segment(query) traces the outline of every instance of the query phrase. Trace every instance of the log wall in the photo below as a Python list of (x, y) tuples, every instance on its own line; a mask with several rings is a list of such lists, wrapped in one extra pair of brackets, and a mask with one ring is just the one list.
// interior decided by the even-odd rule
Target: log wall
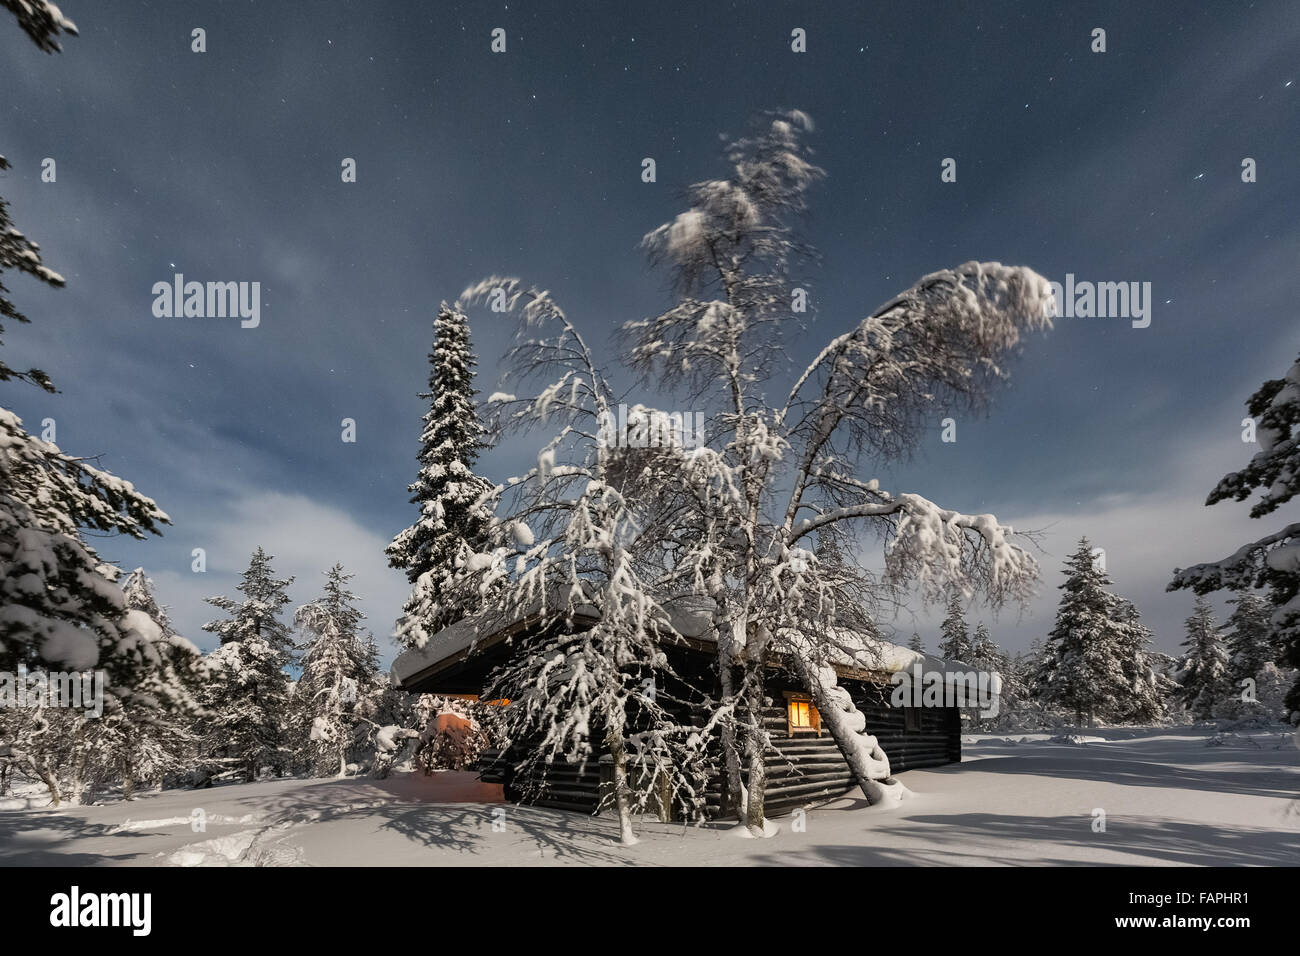
[[(800, 691), (798, 684), (779, 675), (768, 681), (766, 690), (770, 703), (764, 712), (764, 724), (775, 750), (765, 757), (768, 774), (766, 809), (769, 816), (779, 816), (808, 804), (847, 793), (854, 788), (853, 778), (829, 731), (788, 733), (785, 691)], [(960, 713), (954, 708), (896, 708), (890, 707), (881, 688), (873, 684), (845, 679), (841, 681), (867, 719), (869, 732), (875, 735), (888, 756), (893, 773), (960, 762)], [(593, 813), (598, 807), (602, 780), (599, 762), (592, 759), (585, 767), (555, 765), (549, 770), (547, 794), (535, 801), (536, 805)], [(507, 799), (517, 800), (522, 796), (511, 778), (510, 761), (495, 751), (485, 751), (479, 763), (483, 781), (504, 784)], [(718, 758), (706, 790), (705, 810), (710, 819), (721, 818), (726, 781)]]

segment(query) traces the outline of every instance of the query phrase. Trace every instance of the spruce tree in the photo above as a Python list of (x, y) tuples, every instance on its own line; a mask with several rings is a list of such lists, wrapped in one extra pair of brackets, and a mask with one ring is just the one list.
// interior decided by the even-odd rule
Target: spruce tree
[(1266, 663), (1278, 661), (1281, 649), (1274, 642), (1271, 621), (1272, 609), (1266, 599), (1252, 592), (1239, 592), (1237, 597), (1229, 599), (1228, 603), (1234, 606), (1224, 627), (1229, 659), (1229, 679), (1234, 688), (1240, 690), (1244, 680), (1258, 680)]
[(158, 602), (152, 580), (138, 567), (124, 580), (123, 589), (129, 625), (146, 639), (141, 645), (142, 676), (136, 687), (138, 693), (117, 712), (105, 717), (104, 726), (112, 735), (104, 744), (125, 797), (129, 799), (137, 785), (160, 784), (188, 769), (197, 743), (192, 729), (200, 713), (201, 655), (197, 648), (175, 631), (166, 608)]
[(290, 599), (285, 591), (294, 578), (276, 579), (270, 563), (272, 558), (259, 546), (251, 555), (249, 567), (241, 576), (241, 583), (235, 587), (245, 596), (241, 600), (221, 596), (209, 597), (207, 602), (228, 613), (230, 618), (207, 622), (202, 628), (219, 636), (222, 645), (252, 639), (262, 640), (276, 650), (288, 653), (293, 645), (290, 628), (278, 618)]
[(991, 637), (987, 625), (982, 621), (977, 624), (971, 643), (970, 662), (976, 669), (991, 670), (996, 670), (1002, 662), (1002, 655), (998, 646)]
[(939, 655), (949, 661), (971, 662), (972, 654), (972, 646), (959, 595), (953, 591), (949, 597), (946, 616), (941, 626), (942, 637), (939, 644)]
[[(17, 415), (0, 406), (0, 606), (7, 610), (0, 624), (0, 670), (13, 672), (20, 666), (66, 670), (104, 669), (116, 696), (126, 693), (137, 676), (133, 637), (123, 626), (124, 605), (115, 583), (120, 570), (104, 563), (86, 539), (86, 533), (98, 535), (125, 534), (142, 540), (170, 519), (156, 504), (122, 480), (64, 452), (53, 443), (27, 433)], [(23, 274), (54, 287), (62, 287), (65, 279), (43, 263), (38, 246), (26, 237), (9, 218), (7, 203), (0, 196), (0, 319), (24, 324), (30, 322), (10, 298), (3, 280), (7, 271)], [(15, 370), (0, 357), (0, 382), (21, 381), (53, 394), (56, 390), (48, 375), (39, 369)], [(27, 4), (13, 9), (39, 42), (41, 10)], [(0, 156), (0, 172), (10, 167)]]
[(1125, 659), (1141, 637), (1133, 633), (1136, 622), (1121, 611), (1122, 600), (1107, 591), (1111, 581), (1096, 561), (1086, 536), (1065, 563), (1066, 580), (1060, 587), (1062, 591), (1054, 629), (1049, 633), (1040, 664), (1037, 682), (1040, 698), (1047, 705), (1072, 714), (1078, 724), (1096, 719), (1121, 719), (1131, 703), (1131, 682), (1125, 671)]
[[(1002, 675), (1005, 668), (1005, 663), (1000, 649), (990, 636), (988, 625), (981, 621), (977, 624), (970, 641), (970, 651), (967, 663), (977, 672)], [(967, 711), (973, 725), (982, 729), (986, 729), (991, 726), (996, 718), (985, 717), (981, 715), (982, 707), (971, 707)]]
[(1215, 716), (1215, 710), (1229, 699), (1232, 693), (1229, 677), (1228, 656), (1210, 607), (1205, 597), (1198, 597), (1192, 615), (1186, 620), (1187, 636), (1182, 645), (1187, 651), (1180, 663), (1177, 696), (1194, 718), (1205, 720)]
[(908, 648), (913, 651), (920, 653), (925, 653), (925, 648), (924, 643), (918, 632), (914, 631), (908, 643)]
[(204, 629), (219, 636), (222, 644), (208, 657), (209, 681), (203, 701), (208, 714), (203, 731), (208, 754), (216, 765), (239, 770), (245, 781), (254, 781), (261, 770), (268, 768), (283, 769), (286, 763), (285, 737), (290, 681), (285, 669), (290, 662), (291, 640), (289, 629), (277, 617), (290, 600), (285, 590), (293, 579), (275, 579), (269, 557), (259, 546), (236, 588), (244, 594), (243, 600), (214, 596), (207, 601), (230, 614), (229, 618), (204, 624)]
[(371, 689), (377, 669), (375, 646), (360, 635), (360, 623), (364, 616), (355, 606), (356, 596), (347, 589), (351, 576), (337, 563), (326, 574), (324, 593), (318, 600), (298, 608), (293, 619), (306, 638), (302, 646), (302, 673), (295, 691), (309, 721), (307, 728), (308, 749), (313, 771), (318, 775), (346, 775), (349, 756), (355, 748), (358, 722), (357, 704)]
[(1117, 597), (1114, 615), (1120, 626), (1117, 639), (1120, 649), (1120, 663), (1130, 691), (1126, 700), (1122, 698), (1115, 716), (1119, 720), (1130, 723), (1152, 723), (1167, 719), (1169, 701), (1176, 687), (1176, 682), (1165, 674), (1161, 662), (1164, 656), (1153, 652), (1150, 631), (1141, 622), (1139, 613), (1134, 605), (1126, 599)]
[(429, 390), (419, 396), (432, 401), (424, 417), (417, 479), (409, 486), (411, 501), (421, 509), (417, 521), (397, 535), (386, 549), (390, 565), (404, 570), (413, 588), (397, 626), (397, 639), (407, 646), (423, 646), (427, 638), (460, 617), (449, 587), (459, 564), (479, 549), (491, 520), (491, 511), (478, 500), (494, 486), (472, 470), (484, 443), (484, 429), (477, 415), (473, 383), (476, 360), (470, 344), (468, 322), (464, 314), (442, 303), (434, 324), (435, 343), (430, 354)]
[[(1300, 675), (1300, 524), (1292, 523), (1273, 533), (1240, 547), (1231, 555), (1219, 561), (1176, 570), (1168, 589), (1189, 588), (1200, 595), (1223, 589), (1243, 591), (1267, 587), (1272, 611), (1269, 622), (1271, 643), (1280, 649), (1278, 664)], [(1283, 378), (1266, 381), (1247, 402), (1259, 450), (1242, 470), (1226, 475), (1208, 496), (1207, 505), (1230, 499), (1242, 502), (1255, 493), (1259, 495), (1250, 511), (1251, 518), (1265, 518), (1300, 492), (1300, 364), (1297, 360)], [(1285, 699), (1292, 719), (1300, 722), (1300, 676)]]

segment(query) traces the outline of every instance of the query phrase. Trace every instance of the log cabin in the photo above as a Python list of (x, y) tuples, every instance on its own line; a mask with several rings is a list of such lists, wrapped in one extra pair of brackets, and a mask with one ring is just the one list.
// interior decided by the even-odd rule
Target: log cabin
[[(961, 761), (962, 713), (956, 706), (892, 707), (890, 675), (921, 663), (926, 670), (949, 670), (949, 663), (872, 637), (856, 660), (847, 657), (835, 665), (838, 682), (850, 695), (889, 758), (893, 774)], [(768, 775), (765, 807), (769, 816), (780, 816), (802, 806), (848, 793), (856, 788), (852, 775), (834, 740), (822, 728), (818, 711), (800, 681), (773, 655), (765, 673), (766, 705), (762, 719), (774, 747), (765, 759)], [(487, 624), (481, 619), (469, 617), (435, 634), (423, 648), (405, 651), (393, 662), (393, 684), (409, 692), (473, 697), (482, 693), (493, 670), (507, 660), (512, 648), (554, 625), (557, 616), (535, 613)], [(687, 687), (700, 688), (716, 698), (719, 694), (716, 647), (712, 635), (712, 607), (697, 601), (674, 607), (664, 647), (674, 671)], [(539, 805), (596, 814), (611, 780), (608, 762), (591, 760), (583, 767), (554, 764), (548, 769), (544, 793), (531, 801)], [(519, 801), (524, 792), (515, 778), (512, 753), (487, 749), (479, 762), (480, 777), (486, 782), (503, 784), (507, 799)], [(726, 776), (716, 759), (705, 790), (705, 818), (720, 819), (727, 804)], [(598, 620), (599, 609), (587, 604), (569, 617), (571, 628), (589, 627)], [(699, 725), (686, 705), (678, 719)], [(661, 819), (673, 819), (673, 808), (660, 808)], [(673, 699), (685, 699), (690, 693), (677, 693)]]

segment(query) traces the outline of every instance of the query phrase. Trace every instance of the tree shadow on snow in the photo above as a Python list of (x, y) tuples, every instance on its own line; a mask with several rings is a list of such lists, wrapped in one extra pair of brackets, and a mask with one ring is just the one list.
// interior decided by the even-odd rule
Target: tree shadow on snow
[[(953, 766), (949, 772), (1007, 773), (1083, 780), (1089, 782), (1284, 798), (1295, 795), (1300, 781), (1290, 755), (1278, 755), (1276, 762), (1256, 763), (1262, 751), (1252, 750), (1253, 757), (1248, 758), (1245, 748), (1203, 748), (1195, 751), (1188, 748), (1145, 746), (1140, 753), (1114, 751), (1103, 744), (1080, 746), (1030, 744), (1013, 753), (986, 756), (975, 762)], [(1222, 764), (1244, 758), (1243, 762), (1226, 770)]]
[(0, 811), (0, 867), (19, 867), (119, 865), (143, 854), (133, 852), (111, 853), (87, 852), (83, 849), (73, 852), (63, 849), (68, 842), (113, 837), (139, 837), (143, 834), (116, 831), (112, 825), (89, 822), (72, 812), (19, 810), (15, 811)]
[[(1035, 817), (977, 813), (915, 816), (897, 820), (884, 831), (891, 843), (902, 837), (916, 846), (908, 847), (813, 844), (814, 832), (807, 833), (810, 843), (761, 857), (755, 862), (774, 865), (809, 863), (862, 866), (916, 865), (1111, 865), (1294, 866), (1300, 864), (1300, 832), (1271, 829), (1214, 826), (1206, 823), (1109, 817), (1105, 833), (1092, 833), (1090, 817)], [(1033, 852), (1022, 857), (1010, 855), (1028, 843)], [(1111, 852), (1141, 859), (1106, 858)], [(1061, 853), (1066, 848), (1082, 849), (1085, 853)]]
[[(606, 864), (631, 862), (614, 851), (617, 830), (610, 821), (570, 812), (501, 802), (499, 787), (486, 789), (474, 800), (475, 791), (449, 790), (456, 802), (438, 800), (439, 789), (420, 794), (420, 781), (353, 779), (315, 783), (279, 795), (253, 794), (237, 799), (240, 806), (257, 815), (259, 826), (281, 827), (288, 831), (300, 826), (347, 821), (372, 821), (377, 832), (388, 830), (441, 855), (473, 856), (497, 849), (497, 841), (516, 845), (511, 857), (527, 858), (530, 845), (540, 859)], [(358, 865), (385, 863), (384, 859), (361, 859)], [(429, 863), (443, 862), (432, 856)]]
[(493, 829), (495, 808), (480, 806), (396, 808), (386, 827), (431, 849), (467, 854), (484, 853), (495, 840), (524, 844), (510, 855), (522, 859), (529, 844), (540, 860), (575, 863), (632, 865), (632, 861), (614, 843), (617, 832), (614, 822), (573, 812), (513, 804), (505, 806), (504, 829), (499, 832)]

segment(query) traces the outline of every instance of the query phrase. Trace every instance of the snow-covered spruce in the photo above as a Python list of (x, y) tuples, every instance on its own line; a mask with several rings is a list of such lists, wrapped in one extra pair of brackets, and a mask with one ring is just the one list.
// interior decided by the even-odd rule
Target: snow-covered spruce
[[(52, 806), (83, 803), (118, 790), (128, 800), (138, 787), (162, 785), (190, 768), (195, 744), (190, 728), (198, 710), (194, 696), (202, 677), (198, 649), (175, 633), (152, 593), (152, 585), (139, 569), (128, 576), (125, 591), (126, 608), (119, 625), (124, 637), (121, 648), (133, 663), (131, 684), (106, 693), (102, 712), (95, 711), (95, 701), (84, 699), (84, 708), (61, 706), (54, 699), (36, 698), (26, 707), (0, 709), (0, 779), (11, 769), (44, 784)], [(39, 668), (28, 677), (41, 675)]]
[[(1233, 693), (1220, 707), (1216, 716), (1235, 718), (1258, 716), (1264, 719), (1279, 719), (1287, 716), (1283, 702), (1287, 691), (1298, 675), (1276, 663), (1282, 659), (1283, 648), (1278, 645), (1271, 622), (1273, 608), (1264, 596), (1252, 592), (1241, 592), (1227, 602), (1234, 607), (1222, 630), (1229, 658), (1229, 680)], [(1276, 689), (1279, 681), (1285, 681), (1286, 685), (1280, 696)], [(1247, 693), (1253, 687), (1254, 694)]]
[[(135, 638), (123, 625), (124, 602), (116, 581), (119, 570), (104, 563), (85, 538), (85, 532), (145, 538), (170, 521), (158, 505), (127, 482), (27, 432), (18, 416), (0, 407), (0, 670), (15, 671), (19, 665), (77, 671), (98, 666), (107, 672), (112, 688), (127, 689), (136, 677)], [(0, 197), (0, 317), (27, 324), (28, 320), (9, 298), (3, 279), (11, 270), (58, 288), (64, 279), (43, 263), (38, 246), (23, 235), (9, 218), (7, 203)], [(38, 369), (16, 370), (0, 359), (0, 382), (21, 381), (54, 392), (49, 376)], [(33, 3), (25, 15), (39, 15)], [(10, 167), (0, 156), (0, 171)]]
[[(1243, 591), (1266, 587), (1273, 611), (1270, 619), (1271, 641), (1280, 648), (1279, 665), (1295, 670), (1297, 678), (1285, 701), (1291, 720), (1300, 723), (1300, 524), (1294, 523), (1243, 546), (1223, 560), (1176, 570), (1168, 589), (1190, 588), (1199, 595), (1223, 589)], [(1300, 361), (1296, 361), (1283, 378), (1266, 381), (1246, 404), (1255, 423), (1259, 450), (1244, 469), (1224, 476), (1206, 500), (1208, 506), (1227, 499), (1243, 501), (1258, 491), (1259, 496), (1249, 512), (1252, 519), (1268, 516), (1300, 491)]]
[(127, 626), (140, 637), (138, 652), (142, 674), (121, 708), (106, 715), (103, 729), (112, 736), (104, 750), (128, 800), (137, 786), (159, 786), (191, 770), (198, 742), (193, 729), (200, 714), (200, 692), (206, 677), (199, 648), (175, 631), (166, 608), (158, 602), (154, 584), (141, 567), (133, 570), (123, 582)]
[(364, 616), (355, 605), (357, 598), (347, 587), (352, 576), (338, 563), (326, 572), (324, 594), (314, 602), (298, 607), (293, 622), (304, 638), (299, 647), (302, 672), (293, 693), (300, 712), (297, 744), (303, 749), (310, 771), (318, 775), (346, 776), (350, 757), (356, 754), (359, 737), (365, 737), (364, 724), (357, 712), (359, 702), (373, 692), (378, 668), (377, 646), (362, 635), (359, 629)]
[(1179, 685), (1175, 695), (1195, 719), (1209, 720), (1229, 698), (1232, 692), (1229, 676), (1229, 659), (1210, 605), (1203, 596), (1198, 596), (1193, 614), (1186, 621), (1186, 638), (1181, 645), (1187, 649), (1181, 661), (1177, 677)]
[(236, 588), (244, 595), (242, 600), (219, 596), (207, 600), (230, 615), (227, 619), (208, 622), (203, 629), (220, 636), (221, 645), (207, 656), (208, 680), (202, 700), (207, 716), (200, 729), (209, 771), (234, 770), (249, 782), (265, 769), (284, 770), (291, 760), (285, 733), (290, 696), (290, 681), (285, 669), (290, 660), (292, 641), (288, 626), (278, 618), (290, 600), (285, 590), (292, 580), (275, 578), (270, 557), (259, 546)]
[(1083, 538), (1065, 564), (1067, 579), (1060, 587), (1062, 592), (1054, 627), (1042, 650), (1034, 683), (1041, 702), (1073, 717), (1076, 723), (1103, 721), (1147, 722), (1164, 717), (1166, 696), (1173, 685), (1161, 672), (1150, 650), (1150, 633), (1142, 624), (1132, 603), (1108, 591), (1110, 580), (1097, 561), (1088, 538)]
[(457, 619), (446, 592), (457, 565), (480, 550), (492, 514), (480, 500), (492, 491), (492, 483), (474, 473), (473, 466), (484, 443), (484, 428), (477, 414), (473, 381), (476, 362), (469, 340), (468, 321), (462, 312), (442, 303), (434, 324), (434, 344), (430, 355), (429, 390), (419, 396), (432, 402), (423, 420), (418, 476), (409, 487), (411, 502), (421, 509), (417, 521), (394, 537), (387, 549), (390, 565), (404, 570), (413, 588), (396, 628), (397, 641), (408, 647), (422, 647), (429, 636)]
[(945, 659), (956, 662), (973, 662), (972, 646), (968, 627), (965, 618), (960, 593), (954, 589), (949, 595), (946, 615), (941, 624), (941, 638), (939, 644), (939, 655)]

